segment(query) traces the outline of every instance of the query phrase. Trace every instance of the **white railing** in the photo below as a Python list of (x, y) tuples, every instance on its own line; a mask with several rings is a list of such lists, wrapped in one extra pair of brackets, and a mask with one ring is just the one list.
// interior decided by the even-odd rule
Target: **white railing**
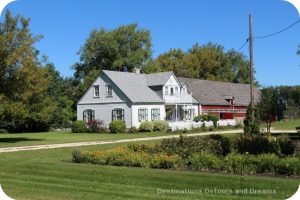
[(247, 110), (245, 109), (202, 109), (202, 112), (208, 113), (211, 112), (226, 112), (241, 113), (246, 113)]
[[(203, 122), (205, 124), (205, 127), (211, 127), (213, 126), (213, 122), (212, 121), (206, 122), (208, 121), (202, 122), (186, 121), (168, 121), (169, 125), (172, 131), (180, 130), (184, 130), (185, 129), (190, 130), (194, 128), (199, 128), (203, 126)], [(236, 121), (234, 120), (220, 120), (217, 122), (218, 126), (233, 126), (237, 125)]]
[(226, 120), (220, 120), (217, 122), (218, 126), (236, 126), (237, 124), (237, 122), (233, 119), (230, 119)]
[(188, 94), (174, 94), (172, 95), (168, 94), (164, 94), (163, 96), (164, 101), (165, 99), (165, 103), (170, 103), (174, 104), (187, 103), (191, 104), (193, 101), (192, 95), (187, 93)]
[(190, 130), (194, 128), (199, 128), (203, 126), (203, 123), (205, 124), (205, 127), (209, 127), (213, 126), (213, 122), (209, 121), (211, 122), (200, 122), (186, 121), (179, 121), (175, 122), (171, 121), (173, 122), (169, 122), (169, 125), (172, 131), (180, 130), (184, 130), (185, 129)]

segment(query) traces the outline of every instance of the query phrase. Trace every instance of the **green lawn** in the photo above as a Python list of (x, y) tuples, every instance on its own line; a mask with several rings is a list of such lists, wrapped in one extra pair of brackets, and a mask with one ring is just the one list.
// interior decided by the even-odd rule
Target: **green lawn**
[[(295, 132), (295, 127), (300, 126), (300, 119), (295, 119), (297, 120), (284, 120), (277, 122), (272, 123), (271, 129), (272, 128), (276, 130), (294, 130)], [(264, 124), (263, 127), (266, 127)]]
[[(226, 200), (233, 199), (239, 200), (254, 199), (260, 200), (271, 199), (284, 199), (296, 192), (300, 179), (263, 177), (255, 177), (231, 175), (211, 173), (203, 173), (168, 170), (161, 170), (105, 166), (101, 166), (86, 164), (77, 164), (71, 163), (71, 153), (73, 148), (57, 149), (8, 153), (4, 153), (0, 154), (0, 183), (7, 194), (15, 199), (42, 199), (46, 200), (51, 199), (66, 199), (70, 200), (75, 199), (87, 199), (91, 200), (96, 199), (156, 199), (222, 199)], [(161, 194), (162, 190), (171, 190), (173, 189), (194, 191), (198, 191), (198, 194), (168, 194)], [(241, 195), (235, 194), (215, 194), (214, 189), (232, 190), (241, 189), (248, 194)], [(250, 190), (256, 190), (257, 192), (262, 189), (268, 189), (275, 190), (276, 194), (249, 194)], [(112, 145), (107, 145), (82, 147), (78, 149), (106, 149), (119, 146), (116, 144)], [(208, 194), (210, 189), (213, 194)]]
[(44, 133), (31, 133), (9, 134), (0, 134), (0, 148), (7, 147), (23, 146), (32, 145), (49, 144), (68, 143), (75, 142), (98, 141), (122, 139), (138, 138), (145, 137), (161, 136), (173, 134), (172, 133), (158, 132), (146, 133), (124, 134), (107, 134), (85, 133), (78, 133), (56, 132), (46, 132)]

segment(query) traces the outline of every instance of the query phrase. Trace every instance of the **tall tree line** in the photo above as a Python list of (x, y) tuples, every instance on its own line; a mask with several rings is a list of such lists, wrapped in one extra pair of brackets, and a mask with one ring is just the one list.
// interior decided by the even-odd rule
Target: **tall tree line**
[[(167, 71), (173, 71), (177, 76), (238, 83), (249, 83), (249, 61), (244, 55), (232, 49), (227, 51), (221, 45), (210, 43), (203, 45), (196, 44), (186, 51), (179, 49), (171, 49), (167, 52), (160, 54), (157, 58), (153, 58), (151, 35), (149, 30), (141, 28), (136, 24), (123, 25), (115, 29), (109, 30), (103, 28), (92, 30), (82, 47), (78, 50), (79, 61), (73, 65), (74, 76), (66, 78), (62, 77), (53, 64), (46, 59), (42, 59), (34, 44), (43, 37), (33, 35), (29, 28), (30, 20), (17, 16), (13, 16), (7, 10), (4, 22), (0, 23), (0, 129), (5, 129), (12, 132), (39, 131), (47, 130), (51, 127), (68, 127), (76, 117), (76, 104), (78, 100), (102, 70), (131, 71), (138, 66), (145, 73), (151, 73)], [(282, 94), (288, 97), (295, 105), (299, 105), (299, 94), (290, 88), (282, 88)]]

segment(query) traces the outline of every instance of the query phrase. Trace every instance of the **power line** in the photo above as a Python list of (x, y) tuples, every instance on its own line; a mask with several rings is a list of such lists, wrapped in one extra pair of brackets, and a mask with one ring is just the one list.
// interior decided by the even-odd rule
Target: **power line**
[(254, 38), (260, 39), (274, 36), (283, 32), (289, 29), (295, 25), (300, 22), (300, 19), (298, 20), (292, 24), (285, 28), (281, 30), (271, 34), (262, 36), (254, 36)]
[(249, 41), (249, 38), (247, 38), (243, 45), (236, 51), (238, 51), (242, 50)]

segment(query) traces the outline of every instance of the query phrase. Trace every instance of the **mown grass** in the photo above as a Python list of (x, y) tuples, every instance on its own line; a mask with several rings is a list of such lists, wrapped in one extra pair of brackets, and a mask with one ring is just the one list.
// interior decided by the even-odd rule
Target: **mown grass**
[[(272, 128), (276, 130), (291, 130), (295, 131), (295, 128), (298, 126), (300, 126), (300, 119), (295, 119), (297, 120), (290, 119), (292, 120), (284, 120), (277, 122), (272, 123), (271, 129)], [(262, 127), (266, 127), (266, 125), (264, 124), (262, 124)]]
[[(4, 153), (0, 154), (0, 182), (5, 192), (14, 199), (46, 199), (55, 199), (59, 200), (64, 199), (87, 199), (91, 200), (98, 199), (167, 199), (234, 199), (238, 200), (249, 199), (285, 199), (293, 194), (296, 190), (299, 184), (299, 179), (264, 177), (256, 177), (222, 174), (192, 172), (169, 170), (159, 170), (139, 168), (116, 167), (108, 166), (101, 166), (86, 164), (75, 164), (71, 162), (71, 153), (73, 148), (57, 149), (8, 153)], [(243, 189), (246, 194), (219, 194), (214, 192), (210, 195), (207, 191), (215, 189), (229, 189), (234, 190), (239, 189)], [(268, 189), (275, 190), (276, 194), (249, 194), (251, 189)], [(112, 145), (107, 145), (83, 147), (78, 149), (85, 150), (95, 149), (102, 150), (112, 148), (119, 145), (116, 144)], [(161, 193), (162, 190), (173, 190), (199, 191), (198, 193), (180, 194)]]
[[(60, 132), (53, 132), (31, 133), (24, 133), (4, 134), (0, 134), (0, 148), (8, 147), (27, 146), (34, 145), (53, 144), (70, 143), (77, 142), (98, 141), (102, 141), (122, 139), (128, 139), (148, 137), (175, 135), (192, 133), (196, 133), (207, 132), (200, 130), (193, 130), (185, 132), (180, 131), (174, 132), (157, 132), (135, 133), (121, 133), (117, 134), (107, 133), (82, 133)], [(234, 130), (234, 128), (228, 128), (224, 129), (214, 129), (214, 131), (223, 131)]]
[(161, 136), (169, 135), (172, 133), (160, 132), (145, 133), (123, 134), (112, 134), (106, 133), (108, 134), (86, 133), (81, 133), (59, 132), (46, 132), (42, 133), (29, 133), (7, 134), (0, 134), (0, 148), (7, 147), (23, 146), (32, 145), (52, 144), (67, 143), (77, 142), (96, 141), (101, 141), (121, 139), (126, 139), (146, 137)]

